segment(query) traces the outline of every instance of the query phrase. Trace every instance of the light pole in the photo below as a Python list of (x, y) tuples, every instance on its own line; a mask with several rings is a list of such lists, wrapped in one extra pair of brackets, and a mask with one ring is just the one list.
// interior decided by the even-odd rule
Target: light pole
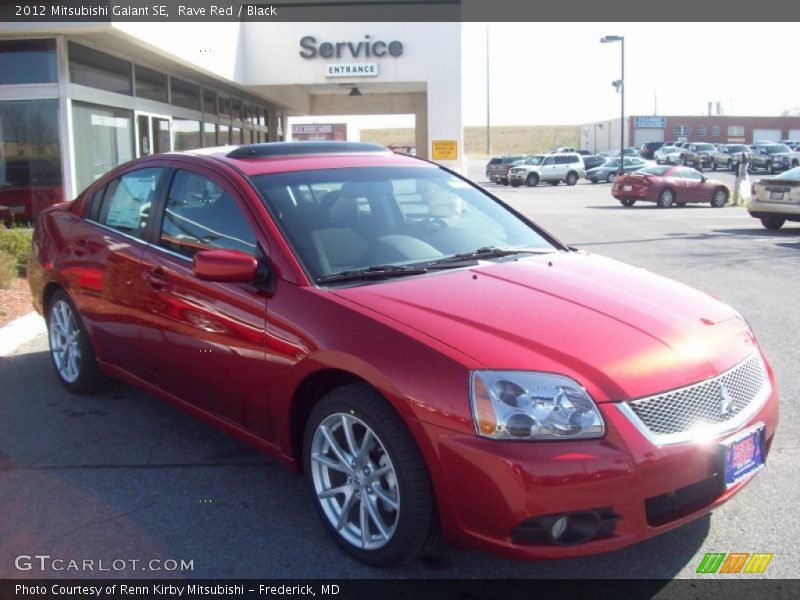
[(491, 157), (490, 109), (490, 68), (489, 45), (489, 28), (487, 24), (486, 31), (486, 154)]
[(619, 172), (623, 173), (624, 155), (624, 120), (625, 116), (624, 107), (624, 36), (614, 36), (604, 36), (599, 42), (606, 43), (621, 42), (621, 78), (611, 83), (621, 95), (621, 101), (620, 148), (620, 163)]

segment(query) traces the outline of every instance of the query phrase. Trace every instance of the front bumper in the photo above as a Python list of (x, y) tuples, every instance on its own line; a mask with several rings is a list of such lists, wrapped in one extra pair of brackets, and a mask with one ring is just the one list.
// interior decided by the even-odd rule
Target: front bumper
[[(436, 485), (444, 533), (451, 541), (460, 545), (519, 559), (542, 559), (572, 557), (616, 550), (660, 534), (696, 519), (729, 499), (753, 478), (725, 490), (717, 478), (720, 470), (719, 442), (731, 436), (729, 432), (704, 442), (657, 446), (648, 441), (614, 403), (600, 405), (606, 424), (606, 437), (595, 441), (539, 443), (523, 442), (500, 442), (462, 434), (427, 424), (421, 424), (438, 455)], [(543, 541), (520, 543), (512, 534), (521, 524), (535, 517), (596, 509), (601, 507), (613, 514), (616, 522), (612, 533), (578, 545), (560, 546)], [(778, 397), (773, 383), (771, 395), (762, 408), (735, 430), (740, 431), (760, 422), (766, 423), (766, 449), (768, 453), (778, 419)], [(687, 498), (682, 506), (676, 499)]]

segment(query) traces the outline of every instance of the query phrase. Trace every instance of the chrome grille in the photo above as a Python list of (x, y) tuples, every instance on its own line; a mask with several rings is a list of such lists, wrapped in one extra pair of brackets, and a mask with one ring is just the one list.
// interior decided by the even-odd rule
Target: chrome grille
[(715, 377), (696, 384), (654, 396), (625, 403), (632, 413), (645, 429), (645, 433), (657, 443), (667, 443), (681, 441), (689, 438), (688, 434), (700, 427), (713, 431), (724, 431), (735, 427), (751, 415), (763, 402), (769, 394), (769, 382), (764, 365), (759, 355), (755, 354), (731, 369)]

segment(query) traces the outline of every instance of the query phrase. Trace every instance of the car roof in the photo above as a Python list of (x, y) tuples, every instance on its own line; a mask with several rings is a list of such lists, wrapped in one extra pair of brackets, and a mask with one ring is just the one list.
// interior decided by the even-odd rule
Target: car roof
[(394, 153), (381, 146), (374, 144), (343, 142), (275, 142), (270, 143), (197, 149), (176, 153), (185, 156), (196, 156), (209, 157), (231, 165), (248, 176), (284, 172), (352, 167), (407, 166), (437, 168), (434, 164), (405, 154)]

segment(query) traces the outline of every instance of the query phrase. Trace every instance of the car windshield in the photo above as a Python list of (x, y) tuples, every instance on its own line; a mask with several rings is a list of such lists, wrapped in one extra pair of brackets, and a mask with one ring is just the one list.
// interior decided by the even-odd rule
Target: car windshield
[(660, 166), (651, 166), (640, 169), (636, 172), (640, 174), (646, 174), (650, 175), (661, 176), (665, 174), (668, 170), (672, 168), (671, 166), (664, 165)]
[(618, 167), (620, 163), (619, 159), (610, 159), (605, 162), (602, 166), (603, 168)]
[(680, 149), (674, 146), (665, 146), (661, 148), (660, 147), (660, 151), (666, 153), (673, 152), (678, 150)]
[(490, 165), (502, 164), (502, 158), (498, 157), (490, 159), (489, 164)]
[(733, 146), (728, 146), (727, 149), (730, 152), (750, 152), (750, 148), (744, 145), (731, 145)]
[(524, 162), (524, 164), (531, 165), (540, 165), (543, 161), (545, 157), (543, 156), (545, 155), (535, 155), (527, 158)]
[(427, 167), (359, 167), (258, 175), (250, 177), (267, 207), (310, 276), (316, 281), (339, 274), (372, 269), (400, 274), (399, 266), (425, 266), (460, 254), (480, 252), (482, 258), (488, 250), (526, 249), (536, 252), (560, 249), (531, 225), (473, 185), (439, 168)]
[(715, 149), (713, 145), (711, 144), (697, 144), (696, 146), (696, 150), (699, 151), (710, 151)]
[(792, 151), (785, 145), (779, 144), (775, 145), (767, 146), (766, 149), (767, 153), (771, 154), (782, 153), (788, 153)]
[(511, 156), (513, 157), (507, 157), (503, 158), (503, 164), (510, 164), (521, 160), (525, 157), (515, 156)]
[(800, 166), (792, 169), (785, 171), (774, 177), (776, 179), (787, 179), (800, 180)]

